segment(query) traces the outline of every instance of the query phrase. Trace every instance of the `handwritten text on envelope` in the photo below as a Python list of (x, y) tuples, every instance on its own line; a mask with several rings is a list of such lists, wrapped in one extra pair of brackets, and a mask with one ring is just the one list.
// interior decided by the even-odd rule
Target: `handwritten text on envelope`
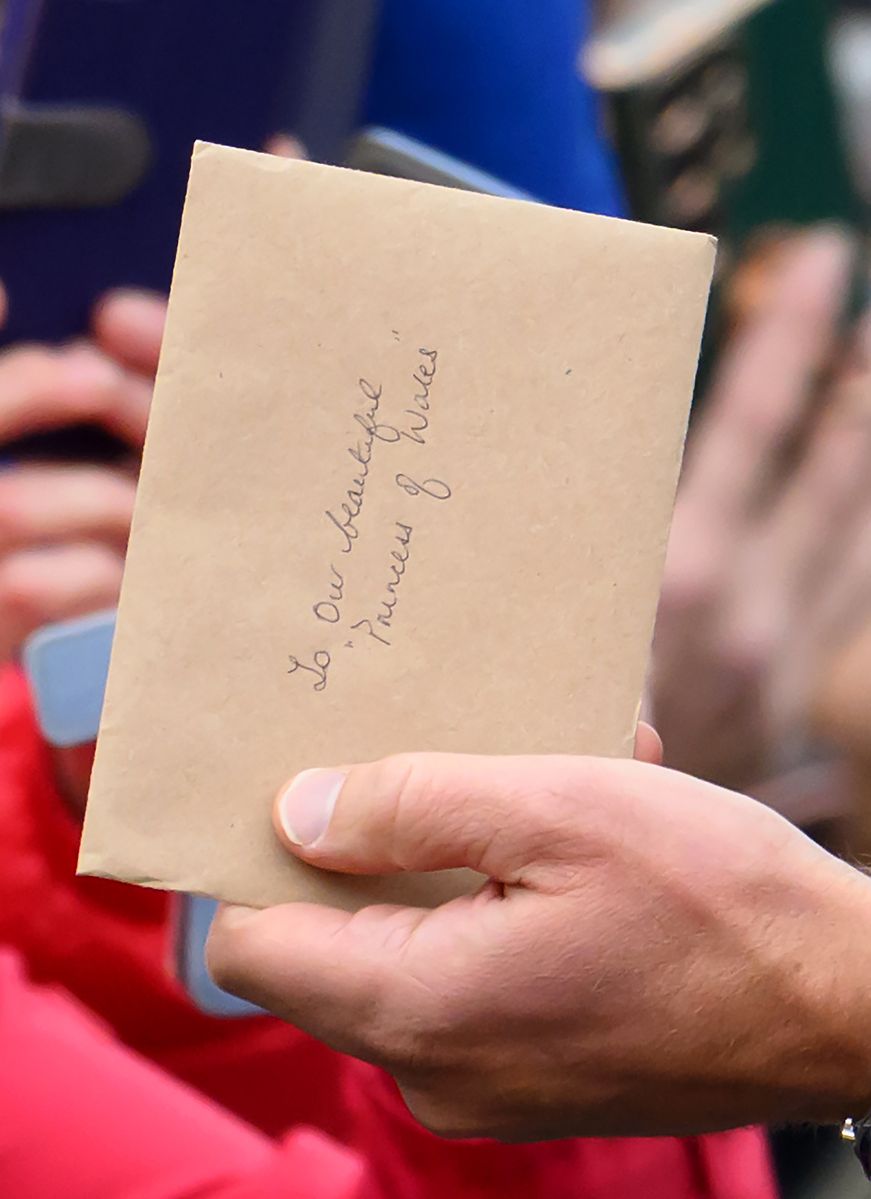
[(398, 751), (624, 754), (631, 751), (713, 260), (713, 243), (705, 237), (200, 144), (195, 153), (129, 555), (80, 862), (82, 871), (255, 904), (303, 898), (353, 906), (376, 899), (430, 902), (466, 882), (457, 878), (343, 880), (290, 861), (275, 842), (268, 815), (275, 791), (299, 769), (373, 759)]

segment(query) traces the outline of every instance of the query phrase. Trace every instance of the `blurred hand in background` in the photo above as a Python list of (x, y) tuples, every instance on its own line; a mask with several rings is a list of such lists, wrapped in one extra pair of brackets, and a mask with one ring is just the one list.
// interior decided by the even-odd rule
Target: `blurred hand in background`
[(763, 301), (731, 340), (691, 437), (676, 508), (657, 627), (651, 681), (651, 714), (664, 740), (666, 762), (677, 769), (744, 791), (800, 760), (816, 682), (835, 652), (871, 614), (871, 320), (864, 318), (848, 340), (842, 337), (841, 321), (850, 291), (853, 256), (849, 240), (834, 230), (822, 230), (799, 237), (778, 258)]
[(156, 296), (135, 292), (117, 292), (104, 297), (94, 312), (89, 338), (66, 346), (20, 345), (0, 353), (0, 445), (31, 434), (86, 423), (102, 427), (130, 449), (130, 459), (121, 466), (79, 462), (9, 462), (0, 475), (0, 658), (11, 658), (28, 635), (42, 625), (111, 606), (117, 601), (134, 498), (136, 478), (165, 316), (165, 302)]

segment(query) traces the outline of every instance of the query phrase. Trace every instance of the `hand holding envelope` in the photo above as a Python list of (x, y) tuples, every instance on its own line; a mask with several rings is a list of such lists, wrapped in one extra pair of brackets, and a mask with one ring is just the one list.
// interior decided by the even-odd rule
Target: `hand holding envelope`
[[(367, 874), (469, 867), (490, 879), (483, 889), (433, 910), (381, 905), (352, 914), (325, 905), (291, 904), (260, 911), (228, 907), (213, 925), (208, 961), (218, 981), (337, 1047), (385, 1067), (395, 1075), (415, 1116), (441, 1135), (535, 1140), (566, 1136), (685, 1134), (791, 1120), (833, 1122), (871, 1107), (871, 1052), (867, 1038), (871, 961), (865, 931), (871, 910), (871, 880), (823, 851), (771, 810), (749, 799), (647, 763), (564, 757), (487, 757), (409, 754), (351, 768), (305, 772), (282, 795), (275, 810), (283, 841), (295, 858), (332, 871)], [(655, 760), (657, 740), (645, 729), (638, 755)]]
[(272, 799), (284, 779), (315, 763), (362, 761), (405, 750), (622, 754), (631, 752), (714, 255), (709, 237), (200, 144), (195, 152), (129, 550), (80, 860), (80, 870), (260, 906), (296, 898), (351, 908), (382, 900), (431, 904), (480, 884), (470, 873), (349, 879), (315, 870), (281, 853), (268, 825)]
[[(210, 958), (219, 980), (340, 1047), (393, 1069), (419, 1118), (443, 1133), (512, 1137), (698, 1131), (754, 1121), (837, 1117), (871, 1108), (870, 1014), (871, 951), (848, 932), (867, 923), (871, 885), (754, 802), (625, 756), (632, 745), (713, 257), (710, 238), (201, 145), (195, 154), (133, 528), (81, 854), (81, 870), (266, 908), (229, 908), (217, 927)], [(273, 796), (291, 778), (277, 809), (284, 848), (269, 828)]]

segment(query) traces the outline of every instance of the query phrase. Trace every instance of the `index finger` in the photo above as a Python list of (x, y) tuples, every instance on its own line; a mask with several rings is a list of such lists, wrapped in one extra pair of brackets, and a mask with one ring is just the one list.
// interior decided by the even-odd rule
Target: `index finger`
[(20, 346), (0, 352), (0, 442), (8, 442), (23, 436), (85, 422), (98, 424), (136, 449), (143, 444), (152, 389), (148, 382), (129, 373), (90, 345), (80, 345), (56, 349), (43, 346)]

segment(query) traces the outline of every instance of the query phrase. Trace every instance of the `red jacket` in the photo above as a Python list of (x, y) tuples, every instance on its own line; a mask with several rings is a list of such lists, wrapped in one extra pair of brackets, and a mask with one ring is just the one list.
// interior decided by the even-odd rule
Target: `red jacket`
[(764, 1137), (753, 1129), (702, 1139), (662, 1140), (569, 1141), (543, 1146), (501, 1146), (490, 1143), (446, 1143), (421, 1129), (409, 1116), (391, 1080), (375, 1068), (338, 1055), (294, 1029), (272, 1019), (218, 1020), (195, 1010), (172, 975), (173, 898), (163, 893), (74, 875), (79, 828), (54, 789), (49, 755), (35, 728), (24, 681), (16, 670), (0, 673), (0, 941), (18, 950), (35, 982), (58, 983), (114, 1028), (120, 1039), (266, 1133), (279, 1137), (297, 1125), (312, 1125), (362, 1154), (387, 1195), (410, 1199), (638, 1199), (773, 1199), (774, 1190)]
[(360, 1158), (315, 1132), (298, 1128), (275, 1142), (123, 1047), (97, 1020), (67, 995), (28, 984), (14, 954), (0, 949), (0, 1193), (12, 1199), (193, 1199), (345, 1199), (378, 1199)]

